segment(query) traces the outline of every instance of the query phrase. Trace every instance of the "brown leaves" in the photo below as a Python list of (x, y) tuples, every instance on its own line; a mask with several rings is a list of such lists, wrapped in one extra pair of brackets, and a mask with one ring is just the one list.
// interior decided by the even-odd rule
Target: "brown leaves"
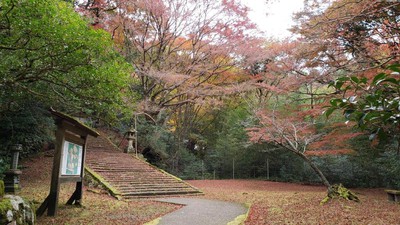
[[(59, 200), (58, 215), (54, 218), (45, 216), (37, 218), (37, 224), (102, 224), (106, 225), (117, 224), (125, 224), (140, 225), (179, 208), (180, 206), (169, 204), (145, 200), (136, 200), (128, 202), (120, 201), (106, 194), (101, 190), (95, 190), (94, 192), (92, 187), (90, 192), (84, 185), (83, 200), (83, 207), (70, 206), (65, 204), (75, 189), (75, 183), (62, 183)], [(20, 195), (25, 198), (35, 203), (37, 207), (43, 202), (49, 192), (51, 171), (53, 158), (47, 153), (40, 156), (28, 158), (22, 161), (23, 169), (21, 177), (21, 183), (22, 189)]]
[(352, 202), (336, 199), (321, 207), (320, 202), (326, 195), (326, 188), (321, 186), (311, 186), (295, 184), (264, 181), (248, 180), (201, 180), (197, 181), (190, 181), (191, 184), (202, 189), (206, 193), (205, 198), (251, 204), (251, 208), (248, 218), (245, 222), (246, 225), (287, 224), (325, 224), (329, 225), (368, 224), (384, 225), (389, 224), (398, 224), (400, 215), (400, 206), (387, 201), (386, 193), (381, 189), (359, 189), (355, 190), (361, 199), (360, 203)]

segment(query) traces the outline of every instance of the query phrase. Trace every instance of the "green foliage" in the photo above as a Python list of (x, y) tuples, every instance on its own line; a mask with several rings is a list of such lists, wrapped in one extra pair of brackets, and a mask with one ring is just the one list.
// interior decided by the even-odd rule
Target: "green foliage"
[(313, 160), (324, 173), (329, 180), (333, 183), (342, 183), (347, 187), (383, 187), (396, 189), (400, 188), (399, 176), (400, 172), (400, 168), (399, 163), (400, 157), (395, 149), (382, 144), (375, 147), (371, 147), (368, 138), (363, 135), (352, 140), (353, 148), (357, 153), (350, 155), (338, 155), (319, 157), (314, 157)]
[(13, 111), (9, 111), (3, 112), (2, 116), (0, 119), (0, 141), (2, 144), (0, 148), (3, 153), (7, 153), (8, 147), (14, 144), (22, 144), (23, 148), (22, 156), (24, 155), (41, 150), (44, 143), (53, 141), (55, 128), (53, 119), (50, 115), (48, 111), (44, 109), (40, 104), (29, 101), (22, 104), (20, 109)]
[[(256, 144), (249, 143), (245, 128), (253, 123), (245, 107), (236, 105), (232, 107), (227, 107), (219, 111), (208, 128), (206, 134), (200, 135), (188, 135), (194, 139), (202, 143), (206, 148), (203, 155), (185, 148), (185, 144), (177, 142), (171, 133), (169, 138), (157, 138), (166, 144), (168, 155), (163, 161), (163, 165), (166, 170), (186, 179), (194, 179), (211, 178), (222, 179), (231, 179), (233, 175), (233, 162), (235, 166), (235, 178), (260, 178), (265, 179), (269, 175), (270, 180), (289, 182), (320, 183), (319, 179), (308, 164), (291, 152), (286, 152), (268, 143)], [(350, 141), (356, 153), (352, 155), (329, 155), (317, 157), (312, 157), (312, 161), (317, 165), (332, 183), (342, 183), (347, 187), (379, 187), (398, 188), (398, 174), (400, 174), (396, 153), (396, 142), (390, 148), (386, 145), (378, 146), (373, 149), (367, 136), (358, 136)], [(321, 121), (320, 131), (324, 132), (327, 128), (323, 126)], [(149, 137), (153, 137), (153, 134), (149, 133)]]
[[(144, 117), (140, 116), (137, 121), (138, 143), (138, 148), (141, 149), (143, 154), (149, 162), (162, 168), (166, 169), (166, 162), (169, 156), (169, 151), (174, 144), (173, 137), (170, 131), (164, 125), (154, 124), (154, 121), (148, 120)], [(127, 130), (127, 126), (125, 129)]]
[(400, 189), (400, 157), (398, 153), (392, 152), (384, 152), (380, 157), (375, 160), (374, 161), (375, 167), (378, 168), (378, 173), (381, 180), (380, 186), (383, 186), (389, 188)]
[(179, 175), (182, 179), (203, 179), (205, 174), (203, 173), (205, 172), (204, 163), (193, 154), (187, 151), (182, 151), (181, 158), (181, 164), (184, 165), (183, 170)]
[[(313, 158), (314, 163), (323, 171), (329, 181), (333, 183), (343, 183), (348, 186), (352, 187), (351, 180), (355, 180), (354, 173), (354, 166), (347, 155), (326, 155), (328, 156), (314, 157)], [(310, 182), (314, 182), (317, 180), (310, 180)]]
[(245, 147), (248, 141), (248, 139), (245, 128), (249, 115), (243, 106), (237, 107), (227, 107), (223, 110), (221, 110), (219, 115), (214, 121), (213, 127), (209, 129), (211, 130), (205, 138), (206, 138), (208, 144), (209, 154), (206, 158), (206, 162), (211, 170), (216, 170), (221, 178), (232, 178), (232, 173), (233, 161), (237, 161), (235, 163), (237, 168), (236, 177), (238, 177), (244, 173), (243, 169), (247, 169), (246, 166), (240, 164), (246, 161), (245, 158), (246, 154), (250, 152)]
[[(393, 73), (380, 73), (375, 76), (372, 81), (368, 81), (366, 77), (360, 78), (355, 76), (347, 77), (341, 77), (335, 80), (331, 85), (343, 93), (343, 97), (339, 98), (335, 98), (330, 101), (330, 105), (325, 114), (329, 117), (334, 111), (338, 110), (342, 111), (347, 119), (357, 122), (358, 126), (362, 129), (368, 129), (372, 131), (371, 139), (378, 135), (380, 138), (384, 138), (386, 134), (392, 134), (396, 132), (400, 119), (400, 80), (397, 76), (400, 70), (400, 65), (393, 65), (386, 68)], [(345, 93), (351, 93), (348, 95)]]
[[(398, 127), (400, 120), (400, 80), (397, 75), (400, 71), (400, 65), (395, 64), (388, 67), (387, 70), (391, 73), (381, 73), (377, 74), (370, 80), (353, 76), (351, 77), (342, 77), (335, 80), (331, 85), (332, 86), (343, 93), (343, 97), (339, 98), (335, 98), (330, 101), (330, 106), (326, 112), (326, 116), (330, 116), (333, 112), (338, 110), (343, 112), (346, 119), (356, 122), (359, 128), (371, 131), (369, 138), (371, 141), (377, 137), (381, 140), (380, 145), (372, 149), (370, 145), (367, 146), (356, 142), (353, 147), (358, 150), (358, 154), (337, 160), (338, 166), (345, 168), (342, 175), (333, 180), (341, 180), (346, 184), (367, 187), (399, 187), (399, 155), (398, 151), (399, 147)], [(326, 169), (333, 166), (325, 166)], [(327, 165), (327, 161), (323, 164)]]
[[(351, 155), (329, 155), (316, 157), (312, 157), (312, 161), (318, 166), (330, 182), (335, 183), (342, 183), (347, 187), (383, 187), (396, 189), (400, 188), (399, 179), (400, 169), (399, 162), (400, 158), (395, 149), (388, 150), (388, 146), (379, 146), (374, 149), (371, 147), (368, 137), (360, 136), (352, 140), (354, 150), (359, 153)], [(270, 180), (289, 182), (316, 183), (320, 183), (319, 179), (308, 165), (304, 163), (302, 159), (289, 152), (281, 151), (265, 144), (264, 145), (250, 146), (245, 150), (243, 154), (238, 153), (236, 164), (236, 177), (245, 178), (266, 178), (267, 174), (267, 161), (268, 159), (269, 173)], [(220, 165), (213, 168), (205, 167), (209, 173), (215, 168), (219, 178), (232, 178), (232, 159), (220, 157), (212, 161), (210, 165)], [(211, 160), (214, 158), (210, 157), (205, 160), (206, 164), (209, 158)]]
[(4, 172), (10, 168), (11, 162), (11, 156), (8, 155), (4, 153), (1, 155), (0, 156), (0, 179), (4, 179)]
[(83, 19), (73, 10), (72, 5), (62, 1), (42, 1), (23, 0), (19, 1), (3, 1), (0, 10), (0, 75), (0, 112), (10, 110), (10, 107), (19, 106), (19, 101), (29, 96), (35, 96), (41, 101), (58, 109), (72, 114), (84, 112), (93, 116), (112, 119), (121, 112), (120, 107), (122, 100), (122, 90), (128, 85), (129, 66), (114, 50), (109, 34), (103, 31), (91, 29)]

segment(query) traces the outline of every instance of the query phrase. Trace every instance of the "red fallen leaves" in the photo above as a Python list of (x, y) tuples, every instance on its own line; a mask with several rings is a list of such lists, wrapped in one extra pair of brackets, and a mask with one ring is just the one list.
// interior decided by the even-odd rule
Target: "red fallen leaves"
[(249, 225), (274, 224), (322, 224), (326, 225), (365, 224), (400, 224), (400, 205), (388, 201), (386, 195), (382, 189), (359, 189), (353, 190), (359, 195), (361, 202), (359, 203), (342, 200), (334, 200), (325, 205), (321, 206), (320, 202), (326, 195), (326, 188), (321, 186), (310, 186), (297, 184), (250, 180), (203, 180), (199, 181), (190, 181), (191, 184), (201, 189), (205, 192), (205, 198), (209, 198), (242, 203), (251, 203), (251, 208), (248, 218), (244, 224)]
[[(247, 225), (276, 224), (339, 224), (372, 224), (376, 225), (385, 224), (400, 224), (400, 205), (388, 201), (386, 195), (382, 189), (358, 189), (354, 190), (360, 198), (360, 203), (341, 200), (333, 200), (321, 207), (320, 202), (326, 195), (326, 188), (321, 186), (314, 186), (254, 180), (198, 180), (189, 182), (205, 192), (205, 198), (251, 204), (249, 215), (245, 223)], [(48, 217), (38, 218), (37, 224), (142, 224), (178, 208), (178, 206), (145, 200), (138, 200), (130, 202), (118, 201), (108, 195), (84, 191), (83, 208), (64, 205), (74, 188), (73, 184), (62, 184), (58, 216), (54, 218)], [(22, 187), (21, 195), (40, 204), (48, 194), (50, 181), (50, 174), (52, 162), (52, 157), (37, 157), (22, 161), (24, 167), (21, 179)]]

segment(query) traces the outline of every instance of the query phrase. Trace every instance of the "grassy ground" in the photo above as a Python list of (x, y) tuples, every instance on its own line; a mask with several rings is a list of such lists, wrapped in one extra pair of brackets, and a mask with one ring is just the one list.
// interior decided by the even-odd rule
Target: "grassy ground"
[[(251, 204), (250, 214), (246, 222), (247, 225), (260, 224), (340, 224), (371, 224), (375, 225), (400, 224), (400, 205), (388, 201), (383, 189), (354, 189), (361, 199), (360, 203), (338, 200), (333, 201), (321, 206), (320, 202), (325, 196), (327, 190), (323, 187), (263, 181), (245, 180), (202, 180), (200, 181), (190, 181), (191, 184), (203, 190), (205, 194), (202, 198), (214, 199)], [(72, 193), (74, 188), (74, 184), (62, 184), (59, 202), (59, 208), (57, 217), (49, 217), (45, 216), (38, 218), (38, 224), (100, 224), (104, 225), (113, 224), (142, 224), (179, 208), (179, 206), (156, 202), (149, 199), (145, 199), (126, 202), (116, 200), (103, 191), (93, 187), (85, 187), (83, 203), (84, 207), (66, 206), (65, 203)], [(34, 157), (28, 160), (23, 160), (23, 173), (21, 179), (22, 190), (20, 195), (39, 204), (45, 199), (49, 191), (51, 167), (53, 158), (43, 154), (39, 157)]]
[(359, 203), (341, 200), (334, 200), (324, 205), (320, 205), (320, 201), (326, 196), (326, 188), (319, 186), (311, 186), (283, 183), (263, 181), (235, 180), (228, 180), (218, 181), (211, 180), (207, 181), (190, 181), (191, 184), (201, 189), (205, 192), (205, 198), (244, 203), (251, 203), (251, 209), (246, 224), (308, 224), (340, 225), (355, 224), (363, 225), (368, 224), (379, 225), (400, 224), (400, 205), (388, 201), (386, 194), (382, 189), (357, 189), (353, 190), (359, 195), (361, 202)]

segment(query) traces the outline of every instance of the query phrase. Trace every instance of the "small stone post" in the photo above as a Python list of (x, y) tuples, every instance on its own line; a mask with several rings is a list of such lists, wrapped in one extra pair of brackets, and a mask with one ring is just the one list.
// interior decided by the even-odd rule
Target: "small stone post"
[(22, 145), (20, 144), (15, 144), (17, 145), (12, 145), (10, 149), (12, 154), (12, 162), (11, 169), (5, 172), (5, 176), (4, 180), (5, 190), (6, 193), (12, 193), (14, 194), (20, 190), (19, 177), (22, 173), (18, 168), (18, 164), (19, 154), (22, 150)]
[(5, 192), (4, 181), (2, 180), (0, 180), (0, 201), (4, 196)]
[(128, 146), (125, 150), (124, 152), (127, 153), (133, 153), (135, 149), (133, 146), (133, 140), (135, 140), (135, 136), (136, 130), (132, 127), (126, 132), (127, 136), (126, 138), (128, 141)]

